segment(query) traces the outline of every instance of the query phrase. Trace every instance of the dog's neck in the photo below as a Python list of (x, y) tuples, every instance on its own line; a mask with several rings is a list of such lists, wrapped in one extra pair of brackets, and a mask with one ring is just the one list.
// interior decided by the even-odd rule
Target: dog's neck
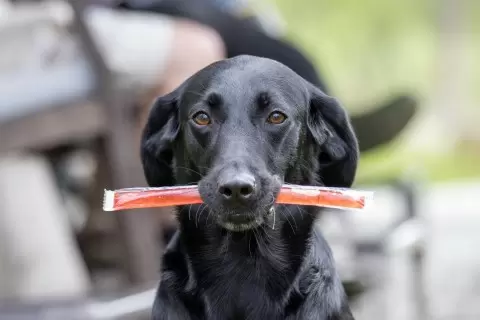
[[(263, 282), (267, 288), (275, 288), (268, 293), (272, 298), (279, 299), (283, 298), (287, 295), (295, 276), (301, 267), (307, 250), (314, 220), (314, 214), (310, 212), (311, 208), (304, 208), (296, 206), (276, 206), (275, 227), (271, 216), (265, 224), (254, 229), (240, 232), (232, 232), (224, 229), (214, 222), (207, 209), (201, 206), (188, 206), (179, 208), (180, 236), (182, 245), (191, 262), (192, 272), (191, 276), (197, 279), (201, 279), (204, 287), (215, 287), (219, 276), (239, 280), (243, 277), (258, 277), (258, 281)], [(218, 268), (225, 271), (221, 274), (211, 274), (212, 270), (219, 270)], [(284, 275), (283, 279), (279, 279), (279, 274)], [(212, 264), (218, 267), (211, 269)]]

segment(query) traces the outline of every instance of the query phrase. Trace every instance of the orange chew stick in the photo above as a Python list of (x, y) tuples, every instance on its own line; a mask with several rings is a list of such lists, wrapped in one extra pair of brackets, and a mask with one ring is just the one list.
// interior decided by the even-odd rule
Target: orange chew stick
[[(162, 207), (194, 204), (198, 204), (203, 202), (198, 191), (198, 186), (176, 186), (174, 187), (148, 188), (128, 188), (111, 191), (105, 190), (103, 207), (104, 211), (112, 211), (143, 208)], [(368, 203), (373, 200), (373, 193), (366, 191), (359, 191), (348, 189), (321, 187), (315, 187), (292, 185), (284, 185), (281, 190), (277, 198), (277, 203), (286, 204), (319, 206), (324, 207), (344, 209), (365, 209)]]

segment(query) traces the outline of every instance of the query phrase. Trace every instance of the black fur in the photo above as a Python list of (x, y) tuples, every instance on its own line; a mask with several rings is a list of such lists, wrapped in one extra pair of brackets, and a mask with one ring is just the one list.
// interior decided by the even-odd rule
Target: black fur
[[(285, 66), (272, 60), (248, 56), (240, 56), (212, 64), (191, 77), (175, 91), (157, 100), (153, 107), (142, 138), (142, 160), (146, 178), (150, 186), (182, 185), (198, 183), (204, 205), (178, 207), (179, 230), (170, 243), (164, 256), (162, 278), (153, 309), (153, 319), (219, 319), (292, 319), (353, 320), (342, 285), (336, 271), (330, 248), (313, 224), (318, 212), (317, 208), (283, 205), (274, 205), (274, 212), (270, 210), (282, 183), (350, 187), (355, 177), (358, 155), (358, 145), (345, 111), (336, 100), (328, 96)], [(232, 179), (242, 174), (249, 174), (255, 178), (255, 188), (248, 201), (231, 203), (219, 195), (218, 186), (226, 179)], [(262, 222), (248, 230), (236, 231), (224, 226), (239, 214)], [(198, 126), (191, 119), (192, 114), (201, 110), (207, 112), (213, 121), (210, 125)], [(279, 124), (266, 123), (266, 119), (272, 111), (282, 111), (288, 118)]]

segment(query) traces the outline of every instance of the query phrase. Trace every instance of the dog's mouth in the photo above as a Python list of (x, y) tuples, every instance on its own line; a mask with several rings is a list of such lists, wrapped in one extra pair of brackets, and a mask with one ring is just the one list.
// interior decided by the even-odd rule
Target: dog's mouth
[(257, 228), (271, 221), (271, 218), (274, 213), (275, 200), (280, 190), (283, 179), (279, 176), (263, 174), (255, 177), (257, 184), (253, 186), (254, 191), (250, 194), (246, 196), (242, 194), (242, 189), (232, 191), (233, 195), (225, 195), (219, 187), (217, 174), (212, 174), (199, 181), (199, 191), (203, 200), (215, 218), (216, 223), (221, 227), (227, 230), (237, 232), (244, 231)]
[(272, 205), (269, 209), (267, 209), (262, 213), (231, 213), (227, 215), (219, 215), (217, 220), (220, 225), (227, 230), (237, 232), (245, 231), (257, 228), (264, 224), (275, 214), (275, 210)]

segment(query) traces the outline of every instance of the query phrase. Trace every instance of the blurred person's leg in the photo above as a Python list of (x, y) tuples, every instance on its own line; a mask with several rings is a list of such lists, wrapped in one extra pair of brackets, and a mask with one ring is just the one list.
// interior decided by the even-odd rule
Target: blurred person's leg
[(123, 11), (132, 12), (139, 12), (156, 13), (159, 15), (172, 17), (189, 19), (210, 27), (218, 33), (225, 44), (227, 58), (245, 54), (269, 58), (281, 62), (318, 87), (326, 91), (326, 86), (310, 59), (296, 46), (284, 39), (277, 39), (268, 35), (264, 30), (240, 17), (231, 13), (227, 10), (223, 10), (210, 0), (164, 0), (160, 1), (149, 1), (139, 6), (124, 0), (120, 7)]
[(138, 12), (97, 7), (92, 7), (86, 12), (87, 23), (91, 28), (92, 34), (105, 58), (107, 64), (115, 74), (129, 81), (134, 85), (153, 88), (155, 95), (163, 94), (172, 90), (194, 73), (209, 64), (225, 57), (225, 49), (221, 38), (214, 29), (186, 19), (175, 18), (164, 15), (145, 12)]
[[(225, 58), (225, 49), (222, 41), (219, 35), (212, 29), (195, 22), (185, 19), (172, 19), (172, 32), (173, 34), (170, 52), (166, 58), (165, 65), (162, 73), (158, 75), (159, 79), (157, 84), (146, 98), (145, 103), (149, 106), (151, 102), (154, 98), (172, 91), (185, 80), (193, 74), (208, 65), (214, 62)], [(143, 126), (146, 114), (144, 114), (141, 125)]]
[(220, 37), (214, 30), (195, 22), (184, 19), (175, 19), (173, 22), (174, 36), (172, 45), (172, 49), (168, 57), (165, 73), (166, 78), (162, 82), (162, 93), (169, 92), (174, 89), (194, 73), (214, 62), (225, 58), (225, 49), (222, 41)]

